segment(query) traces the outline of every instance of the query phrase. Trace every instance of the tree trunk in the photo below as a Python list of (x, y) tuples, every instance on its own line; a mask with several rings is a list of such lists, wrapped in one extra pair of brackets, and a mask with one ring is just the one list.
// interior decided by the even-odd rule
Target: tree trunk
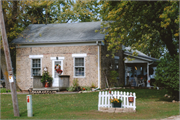
[(8, 78), (8, 73), (5, 59), (5, 56), (1, 48), (1, 60), (0, 67), (1, 67), (4, 78), (6, 87), (6, 90), (10, 90), (10, 84)]
[(124, 86), (125, 84), (125, 73), (124, 60), (124, 52), (122, 48), (122, 44), (121, 46), (121, 50), (120, 48), (118, 55), (119, 53), (119, 68), (118, 66), (119, 72), (120, 86)]

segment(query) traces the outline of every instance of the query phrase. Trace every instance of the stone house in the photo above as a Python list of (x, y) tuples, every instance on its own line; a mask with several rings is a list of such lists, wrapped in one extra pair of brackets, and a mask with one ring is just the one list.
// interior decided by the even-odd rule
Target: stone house
[[(81, 23), (73, 23), (51, 24), (32, 24), (27, 27), (18, 38), (14, 39), (11, 43), (16, 45), (16, 80), (19, 87), (23, 90), (27, 90), (33, 87), (33, 76), (41, 76), (43, 72), (44, 67), (48, 67), (48, 72), (52, 75), (53, 79), (52, 87), (58, 87), (59, 83), (58, 82), (58, 76), (54, 68), (54, 67), (58, 63), (63, 71), (62, 75), (69, 75), (69, 86), (72, 86), (73, 80), (77, 78), (80, 86), (90, 86), (94, 83), (97, 88), (105, 88), (106, 84), (105, 78), (103, 72), (104, 69), (108, 69), (110, 61), (113, 61), (109, 58), (106, 58), (107, 51), (105, 46), (102, 42), (106, 36), (97, 32), (96, 34), (95, 30), (101, 29), (101, 22), (83, 22)], [(119, 58), (116, 56), (115, 60)], [(146, 60), (150, 63), (151, 61)]]

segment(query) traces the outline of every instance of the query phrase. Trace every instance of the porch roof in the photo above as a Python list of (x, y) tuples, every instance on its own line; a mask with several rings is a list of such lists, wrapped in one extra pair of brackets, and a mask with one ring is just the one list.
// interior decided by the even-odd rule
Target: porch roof
[(150, 61), (154, 62), (158, 61), (158, 59), (151, 57), (150, 57), (146, 55), (142, 55), (138, 54), (137, 56), (132, 56), (132, 52), (125, 51), (124, 54), (124, 55), (128, 56), (129, 55), (132, 57), (136, 58), (147, 61), (152, 62)]
[[(131, 50), (131, 48), (132, 47), (127, 47), (123, 48), (125, 49), (124, 55), (126, 56), (130, 56), (134, 58), (140, 59), (142, 61), (154, 62), (158, 61), (158, 59), (151, 57), (137, 50)], [(139, 55), (136, 56), (133, 56), (132, 53), (135, 52)], [(130, 53), (129, 50), (130, 50), (132, 51)], [(133, 62), (132, 61), (132, 63), (133, 63)]]

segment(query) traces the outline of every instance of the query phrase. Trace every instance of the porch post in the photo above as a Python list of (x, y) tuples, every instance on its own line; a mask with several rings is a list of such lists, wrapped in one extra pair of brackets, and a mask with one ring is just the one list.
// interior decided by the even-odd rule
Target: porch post
[(125, 68), (125, 85), (127, 85), (127, 79), (126, 81), (127, 75), (126, 64), (124, 64)]
[(148, 80), (150, 80), (149, 73), (149, 63), (147, 63), (147, 81), (146, 80), (147, 84), (147, 87), (150, 87), (150, 82), (149, 84)]

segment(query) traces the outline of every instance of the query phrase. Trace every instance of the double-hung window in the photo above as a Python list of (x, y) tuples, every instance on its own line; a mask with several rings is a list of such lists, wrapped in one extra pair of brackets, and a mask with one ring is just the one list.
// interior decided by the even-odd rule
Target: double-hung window
[(41, 59), (32, 59), (32, 76), (41, 76)]
[(85, 77), (85, 56), (86, 58), (87, 54), (72, 54), (72, 56), (74, 59), (74, 63), (73, 67), (74, 71), (73, 69), (74, 73), (74, 77), (77, 78)]
[(31, 77), (36, 76), (41, 76), (42, 70), (42, 61), (43, 55), (29, 55), (29, 58), (31, 58)]
[(75, 67), (74, 65), (75, 71), (75, 76), (84, 76), (84, 69), (85, 71), (84, 66), (84, 58), (75, 58)]

